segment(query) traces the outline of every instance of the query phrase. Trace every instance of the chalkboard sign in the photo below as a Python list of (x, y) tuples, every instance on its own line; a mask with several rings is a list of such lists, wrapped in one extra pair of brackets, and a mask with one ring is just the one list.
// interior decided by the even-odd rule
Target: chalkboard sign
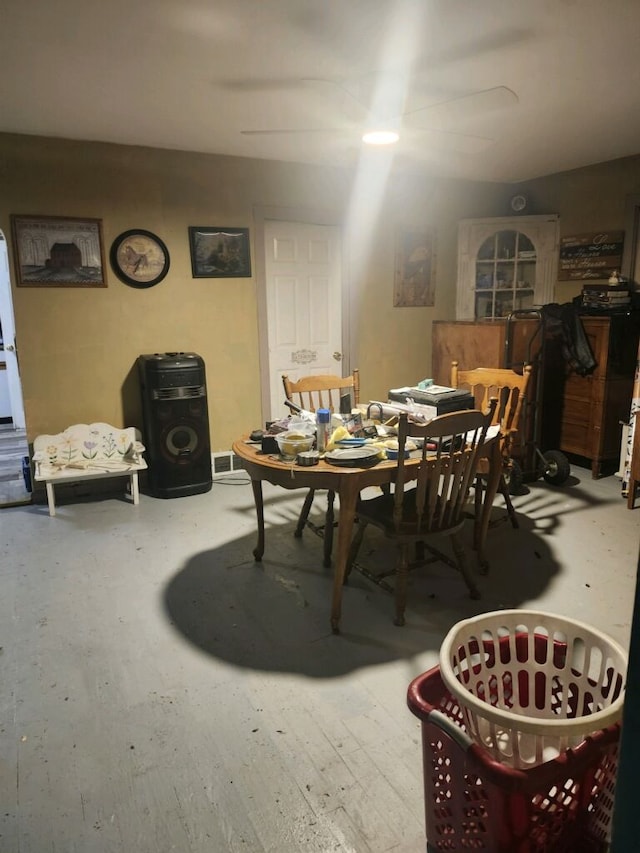
[(622, 259), (624, 236), (624, 231), (614, 231), (606, 232), (602, 231), (574, 236), (561, 237), (558, 280), (604, 280), (609, 278), (613, 271), (620, 271)]

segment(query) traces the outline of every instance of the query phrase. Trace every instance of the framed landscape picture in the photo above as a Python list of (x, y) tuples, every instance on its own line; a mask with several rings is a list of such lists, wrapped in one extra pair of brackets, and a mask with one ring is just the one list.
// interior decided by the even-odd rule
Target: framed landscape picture
[(204, 277), (214, 278), (223, 277), (247, 277), (251, 275), (249, 228), (207, 227), (189, 226), (189, 232), (192, 272), (193, 278)]
[(107, 287), (102, 236), (102, 220), (95, 219), (49, 216), (12, 215), (11, 220), (15, 257), (15, 264), (18, 286)]
[(395, 253), (394, 307), (427, 307), (435, 305), (435, 266), (434, 235), (431, 229), (423, 230), (402, 230), (397, 233)]

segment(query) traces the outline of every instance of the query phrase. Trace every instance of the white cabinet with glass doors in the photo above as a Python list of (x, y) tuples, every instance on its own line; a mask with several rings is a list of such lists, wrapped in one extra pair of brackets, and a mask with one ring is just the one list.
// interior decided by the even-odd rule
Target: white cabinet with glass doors
[(509, 217), (464, 220), (459, 223), (456, 319), (463, 320), (490, 319), (506, 317), (513, 311), (541, 306), (553, 301), (558, 264), (559, 222), (557, 215)]

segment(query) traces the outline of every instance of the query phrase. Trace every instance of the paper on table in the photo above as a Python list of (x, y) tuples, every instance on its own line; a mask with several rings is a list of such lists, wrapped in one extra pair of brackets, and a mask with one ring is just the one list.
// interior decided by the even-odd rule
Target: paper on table
[[(496, 437), (500, 431), (500, 424), (495, 424), (490, 426), (489, 426), (485, 435), (485, 443)], [(466, 437), (468, 441), (473, 439), (473, 438), (476, 433), (475, 429), (472, 431), (468, 432)]]
[(370, 401), (368, 407), (372, 414), (379, 412), (381, 419), (397, 416), (402, 413), (408, 413), (416, 422), (427, 423), (434, 419), (437, 415), (437, 411), (436, 407), (416, 403), (404, 404), (398, 402), (390, 403), (385, 403), (378, 401)]
[(436, 385), (429, 385), (426, 389), (421, 389), (415, 386), (408, 386), (390, 390), (389, 394), (405, 394), (408, 396), (417, 391), (428, 394), (431, 396), (437, 396), (444, 395), (460, 390), (452, 387)]

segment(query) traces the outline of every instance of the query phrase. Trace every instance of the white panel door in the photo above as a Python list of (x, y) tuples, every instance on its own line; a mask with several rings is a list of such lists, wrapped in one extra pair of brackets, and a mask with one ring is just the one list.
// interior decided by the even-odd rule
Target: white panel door
[(0, 320), (4, 350), (2, 355), (6, 364), (7, 387), (13, 425), (14, 429), (25, 429), (25, 417), (15, 338), (15, 328), (8, 258), (7, 244), (3, 233), (0, 229)]
[(342, 298), (340, 229), (335, 226), (266, 220), (265, 225), (265, 259), (269, 370), (271, 410), (269, 419), (284, 417), (289, 411), (284, 405), (282, 374), (287, 373), (292, 379), (311, 374), (343, 374), (342, 359)]

